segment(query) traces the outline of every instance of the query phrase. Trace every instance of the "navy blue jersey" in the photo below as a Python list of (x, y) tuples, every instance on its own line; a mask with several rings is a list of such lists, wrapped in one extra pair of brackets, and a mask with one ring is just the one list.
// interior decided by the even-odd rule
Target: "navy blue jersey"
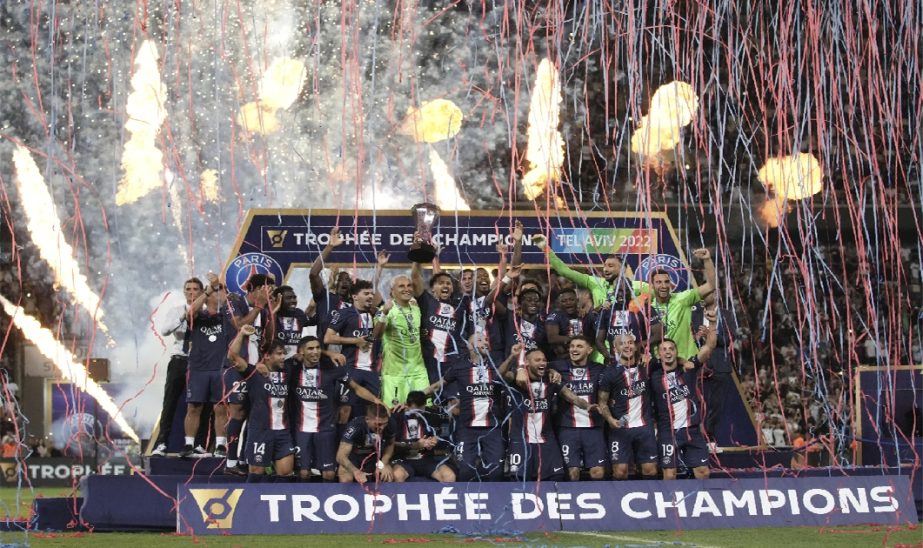
[[(559, 335), (567, 337), (584, 334), (584, 324), (582, 319), (577, 316), (570, 316), (567, 312), (557, 309), (546, 316), (545, 321), (545, 330), (547, 334), (548, 326), (557, 325)], [(563, 358), (567, 353), (566, 345), (562, 344), (556, 344), (552, 349), (556, 357)]]
[(653, 424), (650, 378), (648, 366), (641, 364), (634, 367), (627, 367), (617, 364), (608, 368), (604, 373), (599, 382), (599, 390), (609, 392), (609, 406), (611, 414), (615, 419), (627, 418), (626, 428), (634, 428)]
[(666, 372), (662, 367), (653, 371), (651, 375), (651, 381), (657, 413), (658, 430), (665, 431), (676, 430), (698, 426), (701, 418), (699, 399), (696, 390), (698, 371), (702, 364), (696, 356), (687, 362), (691, 362), (695, 368), (687, 371), (681, 366), (670, 372)]
[(342, 436), (341, 441), (347, 443), (352, 444), (352, 454), (359, 456), (366, 456), (373, 453), (381, 455), (388, 444), (394, 442), (395, 434), (390, 420), (380, 434), (370, 430), (365, 417), (356, 417), (349, 422)]
[(610, 351), (614, 354), (618, 354), (618, 349), (615, 344), (615, 338), (624, 335), (633, 335), (638, 342), (647, 339), (647, 329), (646, 322), (643, 315), (638, 312), (632, 312), (628, 310), (611, 309), (602, 311), (599, 316), (599, 330), (605, 330), (605, 339), (609, 346)]
[[(391, 425), (397, 442), (405, 442), (410, 443), (415, 442), (425, 437), (437, 436), (437, 428), (442, 424), (443, 418), (423, 410), (411, 409), (391, 416)], [(433, 450), (422, 450), (412, 449), (408, 453), (401, 455), (401, 458), (418, 458), (423, 455), (430, 454)]]
[(289, 358), (286, 362), (292, 397), (293, 431), (309, 433), (332, 431), (336, 428), (336, 415), (340, 400), (340, 386), (350, 382), (348, 367), (320, 367), (306, 368), (299, 360)]
[(287, 375), (285, 371), (271, 371), (268, 378), (255, 371), (254, 365), (249, 365), (242, 375), (245, 379), (247, 386), (250, 404), (250, 410), (247, 418), (248, 428), (258, 431), (279, 430), (288, 430), (288, 387)]
[(466, 348), (467, 340), (475, 332), (471, 314), (472, 309), (469, 296), (452, 297), (451, 302), (441, 302), (428, 292), (424, 292), (418, 300), (421, 312), (422, 350), (425, 359), (434, 360), (439, 363), (445, 363), (448, 356), (455, 355)]
[[(256, 364), (262, 356), (263, 332), (268, 324), (270, 316), (268, 309), (263, 308), (255, 318), (252, 324), (255, 330), (254, 334), (249, 336), (244, 342), (239, 353), (240, 357), (252, 365)], [(250, 313), (252, 307), (244, 297), (235, 293), (229, 293), (225, 310), (225, 327), (228, 333), (229, 341), (235, 337), (239, 328), (238, 319)], [(228, 361), (228, 367), (233, 366)]]
[(188, 361), (189, 370), (204, 371), (220, 370), (224, 365), (228, 350), (229, 340), (223, 316), (220, 311), (213, 315), (202, 309), (195, 315), (190, 326), (189, 337), (190, 351)]
[[(576, 366), (568, 359), (551, 362), (550, 367), (561, 374), (563, 386), (571, 390), (576, 395), (591, 405), (597, 403), (597, 390), (599, 380), (605, 369), (604, 365), (594, 362), (589, 362), (584, 366)], [(602, 421), (597, 412), (587, 412), (561, 398), (557, 414), (559, 421), (559, 426), (575, 428), (595, 428), (600, 426)]]
[[(368, 338), (371, 334), (373, 327), (373, 315), (368, 312), (361, 312), (352, 306), (343, 309), (333, 311), (330, 316), (329, 328), (342, 337)], [(346, 366), (366, 371), (376, 371), (378, 366), (378, 345), (374, 343), (368, 351), (361, 351), (357, 345), (342, 345), (340, 352), (346, 357)]]
[(530, 321), (516, 314), (511, 313), (507, 315), (505, 327), (506, 341), (506, 348), (508, 352), (516, 343), (522, 343), (524, 347), (523, 352), (538, 349), (546, 350), (547, 346), (547, 339), (544, 319), (540, 316), (533, 321)]
[(521, 388), (517, 388), (521, 395), (522, 400), (519, 405), (514, 405), (511, 410), (511, 422), (510, 441), (518, 443), (541, 444), (555, 439), (552, 427), (552, 415), (554, 406), (561, 389), (560, 385), (550, 383), (546, 379), (529, 382), (530, 393), (523, 393)]
[(475, 365), (470, 359), (458, 357), (452, 361), (444, 377), (446, 385), (454, 385), (457, 389), (459, 404), (459, 414), (456, 420), (457, 424), (470, 428), (488, 428), (498, 426), (499, 418), (496, 413), (496, 403), (501, 394), (502, 389), (506, 384), (493, 367), (485, 361)]
[(340, 296), (335, 293), (327, 291), (312, 294), (315, 305), (315, 314), (318, 338), (323, 345), (324, 343), (323, 339), (330, 322), (330, 316), (331, 312), (343, 309), (349, 307), (350, 303), (343, 300)]
[[(477, 333), (485, 334), (488, 338), (491, 351), (500, 354), (504, 354), (505, 339), (503, 333), (503, 321), (497, 318), (494, 305), (489, 306), (485, 306), (486, 296), (471, 299), (471, 316), (474, 320), (474, 328)], [(508, 299), (508, 295), (502, 293), (496, 297), (495, 301), (500, 302), (505, 305)]]
[(292, 356), (297, 350), (297, 344), (301, 337), (304, 329), (308, 324), (308, 318), (303, 310), (297, 308), (287, 311), (281, 311), (275, 315), (275, 319), (274, 334), (275, 340), (279, 341), (286, 345), (286, 353), (288, 357)]

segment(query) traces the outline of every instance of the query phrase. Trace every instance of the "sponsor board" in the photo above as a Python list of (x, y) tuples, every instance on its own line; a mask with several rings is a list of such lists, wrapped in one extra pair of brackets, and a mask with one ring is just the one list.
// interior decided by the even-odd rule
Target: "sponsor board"
[(219, 488), (205, 484), (178, 485), (177, 532), (201, 534), (433, 533), (449, 526), (463, 533), (505, 529), (524, 531), (580, 531), (690, 529), (867, 524), (912, 524), (918, 521), (907, 475), (863, 477), (713, 480), (552, 483), (478, 483), (462, 484), (412, 483), (373, 486), (312, 484), (257, 484)]
[[(600, 266), (608, 256), (617, 255), (634, 270), (647, 258), (659, 255), (673, 257), (677, 263), (682, 263), (675, 234), (666, 216), (629, 213), (590, 212), (572, 216), (562, 215), (540, 216), (532, 211), (443, 211), (433, 230), (434, 241), (442, 248), (440, 259), (443, 266), (497, 265), (499, 259), (497, 245), (504, 242), (512, 250), (513, 242), (510, 233), (516, 220), (523, 224), (523, 260), (525, 265), (536, 268), (545, 266), (547, 257), (532, 241), (536, 235), (545, 235), (551, 249), (567, 264), (578, 266)], [(329, 242), (329, 233), (334, 226), (339, 228), (345, 242), (331, 253), (328, 264), (350, 266), (375, 263), (378, 251), (391, 253), (390, 267), (409, 267), (406, 254), (414, 239), (415, 222), (409, 211), (388, 211), (279, 210), (257, 209), (249, 211), (227, 263), (226, 278), (229, 289), (236, 292), (251, 273), (272, 273), (280, 284), (294, 267), (308, 267)], [(687, 282), (684, 275), (678, 282), (677, 290), (685, 289)]]
[(127, 461), (114, 459), (95, 466), (88, 460), (82, 460), (67, 458), (31, 458), (26, 460), (6, 459), (0, 459), (0, 486), (7, 487), (15, 487), (19, 485), (36, 487), (73, 486), (83, 477), (93, 474), (106, 475), (128, 475), (133, 473), (132, 468)]

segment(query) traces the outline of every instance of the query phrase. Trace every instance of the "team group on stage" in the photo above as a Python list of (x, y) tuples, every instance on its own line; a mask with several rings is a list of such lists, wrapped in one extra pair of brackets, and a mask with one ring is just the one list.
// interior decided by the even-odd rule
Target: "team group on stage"
[[(331, 272), (326, 285), (322, 276), (326, 260), (342, 240), (337, 229), (310, 269), (312, 304), (300, 310), (294, 290), (262, 274), (252, 274), (244, 285), (245, 295), (230, 293), (213, 272), (204, 283), (195, 277), (184, 284), (185, 305), (169, 312), (159, 331), (175, 339), (155, 455), (165, 454), (173, 411), (185, 384), (186, 400), (184, 458), (205, 453), (210, 423), (201, 419), (206, 405), (214, 409), (214, 455), (227, 458), (225, 472), (261, 482), (270, 466), (276, 481), (311, 480), (316, 473), (326, 482), (406, 481), (415, 478), (454, 481), (625, 479), (632, 476), (673, 479), (682, 468), (706, 479), (716, 426), (730, 378), (728, 327), (715, 303), (715, 269), (707, 249), (693, 251), (703, 277), (695, 288), (675, 293), (669, 272), (656, 270), (644, 282), (630, 280), (618, 256), (607, 257), (600, 276), (573, 270), (548, 248), (550, 271), (525, 271), (521, 265), (522, 227), (516, 223), (512, 250), (500, 246), (500, 265), (492, 273), (482, 267), (447, 273), (435, 262), (427, 282), (420, 264), (391, 280), (389, 296), (380, 295), (377, 285), (389, 255), (380, 253), (374, 281), (352, 279), (347, 272)], [(531, 242), (544, 250), (545, 239), (536, 235)]]

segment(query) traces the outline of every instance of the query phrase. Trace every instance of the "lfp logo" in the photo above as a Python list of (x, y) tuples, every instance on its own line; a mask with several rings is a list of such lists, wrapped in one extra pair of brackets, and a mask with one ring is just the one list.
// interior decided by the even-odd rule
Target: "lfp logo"
[(247, 292), (242, 287), (252, 274), (264, 274), (271, 275), (275, 280), (276, 285), (282, 285), (284, 274), (280, 265), (275, 259), (264, 254), (255, 252), (242, 255), (234, 259), (227, 269), (225, 275), (228, 291), (243, 294)]
[(662, 270), (669, 274), (673, 287), (673, 291), (681, 291), (686, 289), (690, 286), (688, 280), (689, 274), (687, 268), (678, 257), (666, 254), (657, 254), (643, 259), (635, 270), (635, 280), (651, 283), (650, 277), (655, 271)]
[(230, 529), (233, 525), (233, 521), (238, 501), (244, 489), (190, 489), (190, 493), (195, 500), (201, 512), (203, 521), (208, 529)]

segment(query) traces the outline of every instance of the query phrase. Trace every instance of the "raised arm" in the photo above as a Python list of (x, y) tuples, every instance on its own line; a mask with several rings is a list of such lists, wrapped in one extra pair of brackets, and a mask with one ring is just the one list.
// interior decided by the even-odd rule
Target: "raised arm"
[(320, 275), (324, 266), (333, 250), (342, 244), (343, 240), (338, 227), (334, 227), (330, 233), (330, 238), (327, 245), (323, 249), (319, 255), (312, 264), (309, 273), (309, 278), (312, 294), (320, 293), (324, 291), (324, 285)]
[(535, 235), (532, 240), (535, 245), (543, 251), (547, 249), (549, 259), (549, 263), (554, 272), (572, 281), (577, 285), (592, 291), (600, 285), (600, 280), (594, 276), (584, 273), (577, 272), (568, 266), (548, 247), (546, 238), (542, 235)]
[(384, 251), (378, 252), (375, 272), (373, 280), (373, 286), (375, 290), (375, 294), (374, 299), (376, 304), (382, 302), (383, 298), (379, 289), (381, 275), (390, 258), (390, 254)]
[(380, 399), (367, 389), (353, 380), (349, 380), (349, 386), (359, 398), (371, 403), (386, 405)]
[(709, 321), (704, 345), (699, 350), (697, 357), (699, 361), (703, 364), (709, 359), (717, 344), (716, 316), (714, 310), (706, 311), (706, 317)]
[(514, 267), (521, 266), (522, 264), (522, 251), (523, 229), (523, 225), (519, 220), (515, 221), (514, 229), (511, 235), (514, 241), (513, 253), (510, 264)]
[(516, 343), (511, 349), (510, 353), (504, 361), (500, 365), (498, 368), (498, 372), (501, 377), (505, 377), (513, 361), (517, 359), (522, 351), (523, 347), (522, 343)]
[(248, 362), (240, 356), (240, 350), (244, 339), (254, 334), (256, 329), (251, 325), (243, 325), (232, 341), (229, 347), (227, 356), (233, 366), (238, 372), (242, 373), (248, 368)]
[(716, 273), (715, 266), (708, 249), (704, 248), (693, 250), (693, 256), (701, 260), (703, 264), (704, 274), (706, 282), (698, 287), (699, 298), (703, 299), (716, 290), (717, 286)]
[(425, 286), (422, 273), (422, 265), (419, 263), (414, 263), (411, 270), (411, 281), (412, 283), (414, 296), (419, 299), (425, 290)]

